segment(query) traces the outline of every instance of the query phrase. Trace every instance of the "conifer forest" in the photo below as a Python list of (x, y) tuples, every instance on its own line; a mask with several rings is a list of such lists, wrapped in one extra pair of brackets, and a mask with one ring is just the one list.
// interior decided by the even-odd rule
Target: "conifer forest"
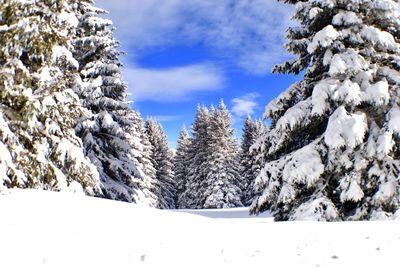
[[(129, 84), (124, 80), (121, 43), (116, 37), (113, 22), (105, 16), (107, 11), (97, 7), (93, 0), (0, 0), (0, 194), (5, 196), (14, 190), (18, 192), (35, 190), (71, 193), (116, 201), (134, 206), (176, 211), (192, 210), (198, 215), (207, 210), (246, 210), (246, 216), (255, 219), (267, 214), (275, 221), (319, 221), (326, 222), (400, 220), (400, 10), (398, 0), (277, 0), (294, 10), (291, 19), (297, 23), (287, 29), (285, 48), (292, 56), (287, 62), (276, 62), (272, 71), (278, 75), (296, 75), (300, 78), (269, 103), (264, 102), (265, 110), (262, 119), (247, 115), (241, 126), (240, 139), (236, 133), (232, 113), (224, 99), (214, 99), (214, 105), (199, 104), (192, 108), (195, 113), (191, 124), (181, 128), (176, 148), (172, 149), (162, 123), (155, 118), (144, 118), (129, 98)], [(0, 215), (3, 203), (9, 203), (0, 197)], [(275, 266), (297, 266), (275, 262)], [(147, 256), (140, 256), (143, 263)]]

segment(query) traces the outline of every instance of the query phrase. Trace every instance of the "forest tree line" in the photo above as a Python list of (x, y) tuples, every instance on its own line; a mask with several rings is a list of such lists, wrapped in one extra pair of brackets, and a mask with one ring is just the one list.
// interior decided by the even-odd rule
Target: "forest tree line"
[(326, 221), (400, 218), (400, 19), (398, 2), (393, 0), (336, 0), (281, 0), (296, 7), (293, 18), (300, 24), (288, 29), (286, 48), (296, 57), (274, 68), (274, 73), (301, 74), (303, 78), (267, 105), (264, 117), (271, 125), (248, 118), (244, 124), (241, 144), (236, 140), (229, 111), (222, 100), (217, 108), (199, 106), (191, 128), (182, 130), (175, 155), (170, 149), (161, 125), (152, 119), (145, 121), (128, 100), (128, 88), (121, 75), (119, 43), (114, 37), (112, 22), (101, 17), (105, 11), (95, 7), (92, 0), (46, 0), (32, 1), (0, 0), (0, 190), (8, 188), (33, 188), (57, 191), (83, 192), (88, 195), (142, 204), (159, 208), (226, 208), (250, 205), (250, 211), (256, 214), (270, 209), (278, 220), (312, 219)]

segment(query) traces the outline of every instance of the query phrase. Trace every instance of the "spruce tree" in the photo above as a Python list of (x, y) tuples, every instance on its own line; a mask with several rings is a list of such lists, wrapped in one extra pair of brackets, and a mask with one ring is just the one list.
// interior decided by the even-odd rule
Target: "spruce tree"
[(241, 201), (242, 192), (240, 186), (240, 182), (238, 156), (238, 147), (234, 135), (234, 131), (231, 124), (231, 117), (222, 100), (217, 110), (212, 106), (209, 111), (206, 107), (198, 107), (195, 121), (192, 128), (192, 137), (188, 152), (189, 171), (188, 173), (185, 191), (182, 195), (182, 199), (183, 207), (199, 209), (206, 208), (223, 208), (238, 207), (243, 205)]
[(81, 118), (76, 128), (77, 134), (82, 138), (86, 153), (97, 168), (100, 174), (103, 195), (108, 198), (138, 203), (145, 203), (151, 206), (155, 206), (157, 202), (157, 197), (151, 193), (153, 181), (144, 169), (148, 163), (144, 157), (144, 143), (143, 123), (139, 114), (132, 110), (127, 99), (127, 85), (122, 79), (121, 74), (120, 51), (118, 51), (119, 43), (113, 36), (111, 21), (98, 17), (106, 12), (93, 6), (93, 1), (87, 0), (77, 3), (75, 11), (79, 20), (79, 24), (75, 34), (74, 55), (79, 63), (79, 77), (76, 81), (75, 90), (79, 96), (81, 103), (88, 110)]
[(287, 49), (296, 55), (295, 59), (275, 68), (276, 73), (297, 73), (304, 71), (304, 78), (290, 88), (267, 106), (265, 116), (272, 121), (271, 131), (259, 142), (264, 158), (267, 162), (256, 181), (261, 194), (252, 204), (252, 212), (257, 213), (271, 208), (278, 220), (312, 219), (333, 221), (388, 218), (399, 210), (400, 111), (399, 107), (400, 59), (399, 35), (400, 21), (398, 1), (390, 0), (371, 1), (341, 0), (309, 0), (305, 1), (287, 0), (291, 4), (296, 4), (295, 18), (300, 22), (300, 27), (290, 28), (287, 35)]
[(241, 199), (242, 195), (241, 184), (241, 179), (239, 171), (238, 152), (238, 146), (235, 137), (235, 132), (232, 126), (231, 116), (222, 99), (217, 110), (211, 110), (209, 145), (209, 153), (207, 157), (207, 163), (204, 170), (205, 178), (203, 182), (204, 191), (203, 194), (203, 208), (230, 208), (243, 206)]
[(158, 197), (158, 208), (166, 209), (170, 209), (175, 208), (175, 203), (176, 193), (174, 177), (173, 166), (173, 154), (169, 147), (168, 143), (167, 138), (160, 124), (152, 119), (147, 120), (145, 125), (148, 138), (151, 145), (152, 151), (151, 157), (155, 171), (155, 178), (156, 182), (155, 193)]
[(0, 133), (0, 187), (40, 188), (50, 190), (62, 190), (66, 189), (79, 190), (83, 187), (86, 193), (92, 195), (98, 193), (98, 174), (95, 168), (84, 155), (81, 141), (75, 134), (73, 127), (84, 112), (80, 104), (77, 96), (72, 89), (77, 73), (79, 63), (72, 57), (72, 40), (67, 36), (72, 36), (78, 22), (73, 10), (72, 1), (26, 1), (0, 0)]
[(200, 196), (200, 192), (205, 188), (202, 183), (205, 179), (204, 167), (207, 162), (207, 156), (209, 152), (209, 140), (208, 140), (210, 133), (210, 115), (208, 109), (203, 106), (198, 106), (194, 122), (192, 126), (190, 145), (187, 154), (187, 160), (189, 167), (187, 177), (185, 184), (185, 190), (180, 197), (180, 208), (186, 208), (199, 209), (203, 207)]
[(243, 131), (241, 147), (240, 158), (240, 176), (242, 181), (243, 199), (243, 203), (247, 206), (251, 204), (253, 199), (255, 196), (255, 191), (253, 187), (255, 179), (259, 174), (262, 167), (262, 156), (258, 155), (256, 150), (252, 149), (252, 146), (256, 144), (257, 139), (264, 133), (265, 127), (263, 123), (259, 121), (254, 121), (248, 115), (244, 124)]
[(177, 144), (176, 154), (174, 158), (174, 170), (175, 178), (174, 178), (176, 185), (176, 205), (178, 208), (184, 206), (182, 195), (186, 188), (186, 185), (189, 168), (188, 161), (188, 153), (190, 145), (190, 138), (186, 129), (184, 126), (181, 131), (178, 139)]
[(139, 187), (145, 198), (141, 201), (147, 203), (152, 207), (157, 207), (159, 204), (159, 198), (155, 192), (157, 187), (156, 175), (156, 171), (153, 165), (152, 158), (152, 146), (150, 142), (146, 131), (145, 124), (139, 112), (133, 109), (132, 116), (132, 121), (126, 125), (135, 126), (133, 130), (127, 132), (131, 132), (135, 133), (134, 139), (139, 140), (135, 142), (133, 146), (134, 150), (133, 152), (139, 164), (138, 168), (143, 171), (143, 178), (139, 182)]

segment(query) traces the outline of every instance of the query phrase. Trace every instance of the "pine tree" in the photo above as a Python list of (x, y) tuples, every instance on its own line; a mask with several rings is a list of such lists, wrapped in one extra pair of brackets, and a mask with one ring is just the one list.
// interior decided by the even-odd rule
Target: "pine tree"
[(108, 198), (138, 203), (145, 203), (151, 206), (156, 206), (157, 198), (151, 191), (154, 182), (144, 169), (149, 162), (144, 158), (144, 135), (143, 122), (138, 114), (130, 108), (130, 104), (127, 100), (127, 86), (123, 81), (121, 75), (121, 64), (118, 57), (122, 54), (118, 50), (119, 44), (113, 36), (111, 21), (98, 17), (106, 12), (93, 6), (93, 1), (86, 0), (77, 3), (75, 11), (79, 20), (79, 24), (76, 32), (74, 57), (78, 60), (80, 77), (76, 80), (75, 90), (78, 94), (82, 104), (87, 110), (86, 114), (80, 118), (80, 122), (76, 128), (77, 134), (82, 138), (86, 153), (97, 167), (100, 174), (103, 195)]
[(242, 195), (241, 186), (241, 180), (239, 172), (238, 151), (238, 146), (235, 137), (235, 132), (232, 126), (231, 117), (228, 110), (223, 101), (221, 101), (217, 110), (211, 110), (209, 145), (209, 154), (207, 158), (207, 163), (204, 170), (206, 180), (202, 182), (205, 189), (203, 195), (204, 199), (203, 208), (230, 208), (243, 206), (241, 199)]
[(152, 154), (151, 158), (156, 172), (155, 176), (156, 182), (156, 188), (155, 193), (158, 197), (158, 208), (166, 209), (170, 209), (175, 208), (175, 201), (176, 193), (174, 177), (173, 166), (173, 154), (169, 147), (168, 143), (167, 138), (160, 124), (156, 122), (152, 119), (148, 119), (145, 124), (147, 136), (152, 147)]
[(186, 129), (186, 127), (183, 127), (178, 138), (176, 154), (174, 158), (174, 170), (175, 178), (174, 178), (176, 185), (176, 207), (183, 207), (184, 205), (182, 195), (186, 189), (186, 185), (189, 168), (188, 163), (188, 153), (190, 145), (190, 138)]
[(201, 182), (205, 180), (204, 167), (207, 162), (207, 156), (209, 151), (208, 142), (209, 144), (208, 138), (210, 134), (210, 115), (208, 110), (206, 107), (198, 106), (197, 109), (195, 120), (192, 126), (192, 131), (189, 148), (187, 154), (187, 160), (189, 167), (187, 177), (185, 184), (185, 191), (181, 194), (179, 206), (181, 208), (196, 208), (198, 209), (203, 207), (200, 196), (201, 192), (204, 188)]
[(305, 70), (304, 78), (290, 88), (267, 106), (265, 116), (273, 121), (271, 129), (260, 143), (264, 158), (267, 162), (256, 181), (262, 195), (252, 203), (252, 212), (257, 213), (271, 208), (278, 220), (296, 219), (335, 220), (351, 220), (387, 218), (399, 210), (399, 159), (400, 155), (399, 144), (400, 123), (399, 94), (400, 73), (399, 40), (400, 18), (397, 1), (389, 0), (372, 1), (338, 0), (309, 0), (305, 1), (287, 0), (289, 4), (297, 4), (294, 18), (300, 21), (301, 27), (289, 28), (287, 49), (297, 55), (295, 59), (275, 68), (275, 72), (296, 74)]
[(0, 0), (0, 146), (0, 187), (40, 188), (50, 190), (81, 190), (82, 186), (86, 193), (92, 195), (98, 193), (98, 174), (95, 168), (84, 155), (82, 148), (81, 140), (75, 135), (73, 128), (84, 109), (80, 106), (77, 96), (72, 89), (77, 73), (78, 63), (73, 57), (71, 52), (72, 48), (70, 37), (78, 23), (73, 12), (71, 2), (65, 1), (26, 1)]
[(237, 143), (234, 137), (234, 131), (231, 125), (231, 117), (222, 100), (217, 111), (213, 106), (209, 110), (204, 107), (198, 107), (195, 121), (192, 128), (192, 139), (188, 151), (189, 170), (186, 185), (186, 189), (182, 196), (183, 207), (200, 209), (203, 208), (223, 208), (238, 207), (243, 205), (241, 201), (242, 192), (240, 186), (240, 182), (238, 156), (238, 148)]
[(148, 138), (143, 120), (139, 112), (128, 108), (125, 115), (120, 118), (124, 120), (122, 124), (125, 134), (125, 139), (129, 148), (129, 153), (125, 154), (129, 158), (128, 165), (125, 166), (126, 169), (133, 165), (135, 170), (132, 178), (138, 188), (137, 193), (139, 196), (138, 201), (134, 201), (148, 206), (155, 207), (159, 206), (159, 198), (156, 193), (157, 181), (155, 180), (156, 176), (156, 171), (152, 162), (152, 147)]
[(153, 165), (152, 158), (152, 146), (150, 142), (146, 131), (145, 124), (139, 112), (134, 110), (132, 114), (133, 118), (131, 123), (127, 125), (135, 126), (134, 130), (128, 132), (132, 132), (136, 133), (136, 138), (140, 141), (135, 143), (138, 147), (134, 146), (135, 157), (138, 161), (140, 169), (146, 174), (142, 177), (145, 179), (140, 180), (139, 187), (144, 194), (145, 198), (144, 202), (147, 202), (149, 206), (154, 207), (159, 206), (159, 198), (155, 192), (157, 187), (156, 175), (156, 171)]
[(255, 196), (255, 192), (253, 186), (256, 178), (260, 172), (262, 165), (262, 157), (253, 149), (251, 149), (254, 144), (255, 146), (257, 139), (265, 132), (265, 127), (263, 123), (259, 121), (254, 121), (248, 116), (245, 121), (243, 129), (240, 157), (240, 176), (242, 181), (243, 187), (243, 203), (247, 206), (251, 204), (253, 199)]

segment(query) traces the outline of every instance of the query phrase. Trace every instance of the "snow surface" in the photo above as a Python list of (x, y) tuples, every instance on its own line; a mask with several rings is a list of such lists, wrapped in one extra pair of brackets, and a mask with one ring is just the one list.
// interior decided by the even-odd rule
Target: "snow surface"
[(246, 208), (222, 210), (195, 210), (165, 211), (147, 208), (127, 203), (94, 198), (68, 193), (59, 193), (30, 190), (9, 190), (0, 194), (1, 228), (0, 249), (1, 266), (133, 266), (297, 266), (342, 266), (399, 266), (398, 248), (400, 247), (400, 221), (348, 222), (343, 223), (293, 222), (274, 222), (268, 214), (258, 217), (248, 217)]

